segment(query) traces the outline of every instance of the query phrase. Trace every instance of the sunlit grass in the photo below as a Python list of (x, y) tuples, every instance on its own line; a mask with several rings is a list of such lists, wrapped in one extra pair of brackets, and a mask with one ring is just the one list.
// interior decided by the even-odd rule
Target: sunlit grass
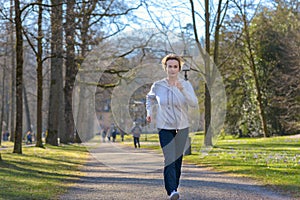
[[(193, 154), (185, 157), (185, 161), (207, 166), (212, 167), (217, 170), (230, 173), (236, 175), (248, 177), (262, 181), (265, 185), (269, 185), (277, 188), (295, 196), (300, 197), (300, 140), (296, 138), (283, 137), (263, 138), (250, 138), (236, 139), (229, 136), (224, 139), (219, 139), (216, 145), (209, 153), (209, 154), (203, 157), (201, 153), (201, 146), (194, 145), (192, 146)], [(203, 135), (195, 135), (193, 139), (196, 140), (203, 141)]]
[[(191, 133), (192, 151), (192, 155), (188, 155), (183, 158), (185, 162), (213, 168), (215, 170), (227, 173), (236, 176), (240, 176), (252, 178), (262, 182), (263, 184), (268, 185), (282, 191), (292, 195), (296, 197), (300, 197), (300, 138), (281, 137), (261, 138), (245, 138), (237, 139), (231, 136), (227, 136), (223, 139), (219, 138), (214, 147), (208, 154), (203, 154), (203, 133)], [(144, 136), (141, 137), (141, 147), (159, 150), (158, 135), (156, 134), (151, 134), (147, 136), (148, 142), (144, 141)]]
[[(192, 148), (192, 154), (184, 157), (185, 162), (192, 163), (203, 166), (210, 167), (216, 170), (228, 173), (232, 175), (252, 178), (261, 181), (265, 184), (281, 190), (293, 195), (300, 198), (300, 139), (287, 137), (261, 138), (250, 138), (236, 139), (227, 135), (224, 139), (219, 139), (213, 149), (207, 154), (203, 155), (202, 150), (203, 138), (203, 134), (199, 133), (191, 134)], [(24, 147), (22, 155), (12, 153), (12, 148), (13, 144), (10, 142), (3, 142), (1, 146), (6, 148), (1, 153), (3, 160), (0, 164), (0, 199), (55, 199), (71, 185), (73, 181), (84, 175), (79, 171), (79, 167), (83, 165), (88, 155), (86, 148), (80, 145), (65, 145), (57, 147), (46, 145), (45, 149), (33, 147)], [(142, 148), (148, 148), (161, 152), (158, 140), (158, 134), (142, 134), (140, 140)], [(126, 135), (123, 144), (133, 147), (133, 140), (131, 135)], [(95, 141), (100, 142), (100, 137)], [(120, 138), (117, 138), (117, 142), (120, 142)]]
[[(57, 199), (58, 195), (66, 191), (67, 187), (71, 185), (74, 180), (79, 179), (83, 174), (78, 170), (85, 162), (88, 155), (85, 147), (78, 145), (65, 145), (57, 147), (46, 145), (44, 149), (35, 147), (23, 147), (23, 154), (13, 154), (11, 148), (5, 148), (1, 153), (3, 161), (0, 162), (0, 199)], [(13, 143), (1, 144), (8, 147)]]

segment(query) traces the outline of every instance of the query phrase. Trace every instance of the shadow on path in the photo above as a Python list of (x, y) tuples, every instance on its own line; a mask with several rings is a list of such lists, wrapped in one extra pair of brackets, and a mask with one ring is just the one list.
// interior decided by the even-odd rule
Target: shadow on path
[[(96, 148), (91, 150), (91, 156), (83, 170), (86, 174), (86, 176), (77, 181), (73, 187), (69, 188), (68, 192), (60, 197), (61, 200), (132, 200), (139, 200), (143, 199), (156, 200), (163, 200), (168, 199), (164, 189), (162, 170), (163, 168), (162, 155), (156, 154), (151, 151), (133, 149), (117, 144), (105, 144), (100, 145)], [(290, 200), (292, 199), (276, 193), (263, 186), (258, 183), (248, 179), (234, 177), (230, 177), (222, 173), (209, 171), (203, 168), (192, 165), (184, 165), (182, 171), (182, 176), (179, 191), (181, 195), (181, 200), (268, 200)]]

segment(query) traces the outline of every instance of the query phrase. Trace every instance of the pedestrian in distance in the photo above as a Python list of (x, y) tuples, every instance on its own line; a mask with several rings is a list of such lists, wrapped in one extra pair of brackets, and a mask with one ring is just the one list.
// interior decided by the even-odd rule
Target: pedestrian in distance
[(117, 128), (114, 128), (112, 132), (112, 137), (114, 143), (116, 141), (116, 137), (118, 133)]
[(151, 124), (152, 120), (152, 106), (158, 103), (156, 117), (156, 126), (158, 130), (160, 145), (162, 149), (164, 157), (164, 183), (167, 194), (171, 200), (175, 200), (179, 199), (179, 194), (178, 189), (180, 180), (183, 154), (189, 131), (188, 110), (188, 106), (197, 107), (198, 101), (193, 88), (190, 82), (179, 77), (179, 73), (183, 64), (183, 60), (180, 56), (173, 54), (169, 54), (162, 59), (162, 66), (167, 75), (164, 79), (157, 81), (153, 83), (150, 90), (146, 96), (146, 106), (147, 114), (146, 121)]
[(26, 137), (27, 139), (26, 144), (32, 144), (32, 133), (33, 132), (29, 131), (26, 133)]
[(133, 124), (133, 128), (131, 130), (132, 136), (133, 134), (134, 147), (137, 148), (137, 147), (140, 148), (140, 137), (142, 130), (140, 126), (135, 122)]
[(107, 134), (107, 130), (104, 128), (102, 131), (101, 135), (102, 137), (102, 142), (105, 142), (105, 139)]

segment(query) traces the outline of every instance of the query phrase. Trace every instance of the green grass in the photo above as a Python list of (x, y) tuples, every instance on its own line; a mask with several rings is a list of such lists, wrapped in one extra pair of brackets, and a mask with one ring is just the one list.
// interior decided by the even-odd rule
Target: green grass
[[(248, 138), (238, 139), (228, 136), (222, 139), (218, 139), (214, 148), (207, 154), (203, 154), (202, 143), (203, 145), (203, 134), (199, 133), (191, 134), (192, 148), (192, 155), (184, 156), (184, 161), (202, 166), (210, 167), (215, 170), (227, 173), (234, 176), (241, 176), (251, 178), (260, 181), (264, 184), (282, 192), (292, 195), (295, 197), (300, 197), (300, 138), (281, 137), (259, 138)], [(143, 135), (141, 138), (141, 147), (159, 150), (158, 138), (157, 134), (152, 134), (147, 136), (148, 140), (146, 143)]]
[[(281, 137), (267, 138), (258, 138), (236, 139), (229, 136), (218, 140), (214, 148), (205, 157), (202, 153), (203, 135), (199, 133), (191, 134), (192, 148), (192, 154), (184, 157), (185, 162), (213, 168), (215, 170), (227, 173), (231, 175), (248, 177), (261, 181), (266, 185), (270, 186), (278, 190), (283, 191), (296, 197), (300, 197), (300, 138)], [(88, 153), (85, 147), (78, 145), (65, 145), (57, 147), (46, 145), (45, 149), (33, 147), (24, 147), (21, 155), (12, 153), (12, 143), (5, 142), (1, 145), (6, 147), (1, 153), (3, 161), (0, 162), (0, 199), (57, 199), (59, 195), (66, 191), (67, 187), (71, 186), (74, 181), (85, 175), (78, 170), (86, 161)], [(161, 152), (158, 141), (158, 134), (142, 135), (140, 139), (142, 148), (154, 149), (159, 152)], [(132, 136), (126, 134), (124, 145), (133, 146)], [(119, 143), (120, 138), (116, 139)]]
[(66, 191), (67, 187), (71, 185), (73, 181), (79, 178), (83, 175), (78, 169), (85, 163), (88, 155), (85, 147), (78, 145), (65, 145), (57, 147), (46, 145), (44, 149), (35, 147), (23, 147), (23, 154), (16, 154), (12, 153), (12, 143), (8, 142), (4, 142), (1, 147), (6, 146), (5, 150), (1, 150), (1, 153), (3, 161), (0, 162), (0, 199), (57, 199), (59, 195)]

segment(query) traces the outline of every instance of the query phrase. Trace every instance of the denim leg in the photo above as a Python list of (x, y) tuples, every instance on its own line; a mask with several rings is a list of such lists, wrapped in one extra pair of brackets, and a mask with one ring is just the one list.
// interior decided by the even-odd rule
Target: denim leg
[(176, 179), (177, 189), (179, 185), (179, 182), (181, 174), (182, 161), (183, 157), (184, 150), (188, 135), (188, 133), (189, 131), (187, 127), (186, 129), (178, 130), (178, 132), (175, 138), (176, 150), (176, 159), (175, 163), (176, 175)]
[(179, 130), (177, 134), (175, 130), (167, 130), (161, 129), (159, 133), (160, 144), (163, 151), (164, 157), (165, 166), (164, 169), (164, 176), (165, 188), (169, 196), (173, 190), (177, 191), (178, 186), (181, 173), (182, 157), (183, 152), (186, 141), (186, 138), (188, 133), (188, 129)]
[(159, 131), (159, 135), (160, 145), (163, 151), (164, 157), (164, 164), (165, 162), (164, 171), (164, 178), (165, 188), (167, 192), (168, 195), (170, 195), (172, 191), (177, 189), (176, 184), (176, 179), (175, 160), (175, 144), (174, 139), (175, 135), (175, 131), (171, 130), (165, 130), (163, 129)]
[(134, 147), (137, 148), (137, 141), (136, 137), (133, 137), (134, 143)]
[(137, 137), (137, 142), (139, 149), (140, 147), (140, 139), (141, 138)]

